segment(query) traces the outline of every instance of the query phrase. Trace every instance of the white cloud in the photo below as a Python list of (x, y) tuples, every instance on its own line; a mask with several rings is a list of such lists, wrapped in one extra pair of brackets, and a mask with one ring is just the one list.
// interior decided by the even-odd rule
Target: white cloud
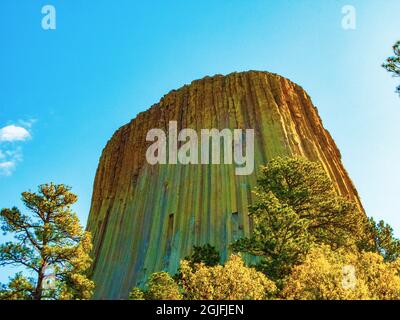
[(6, 156), (6, 158), (11, 159), (15, 162), (23, 161), (22, 160), (22, 149), (21, 147), (17, 147), (11, 150), (7, 150), (2, 154)]
[(23, 141), (28, 139), (32, 136), (30, 134), (25, 128), (13, 125), (9, 125), (0, 129), (0, 142), (5, 141), (9, 142), (18, 141)]
[[(35, 120), (27, 120), (24, 126), (17, 125), (13, 124), (0, 128), (0, 176), (9, 176), (15, 171), (17, 164), (21, 162), (23, 158), (22, 155), (22, 149), (20, 143), (27, 140), (31, 138), (31, 133), (26, 129), (30, 129)], [(20, 120), (18, 123), (22, 124)]]
[(8, 176), (12, 174), (16, 168), (17, 164), (23, 160), (22, 151), (21, 147), (16, 147), (16, 148), (4, 151), (0, 150), (0, 176)]
[(5, 176), (11, 175), (15, 168), (16, 164), (14, 161), (6, 161), (4, 162), (0, 162), (0, 175), (7, 175)]

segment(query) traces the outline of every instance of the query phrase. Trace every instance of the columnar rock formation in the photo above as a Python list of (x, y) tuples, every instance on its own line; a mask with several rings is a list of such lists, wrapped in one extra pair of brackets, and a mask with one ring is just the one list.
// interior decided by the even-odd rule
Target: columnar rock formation
[[(322, 163), (340, 193), (360, 203), (357, 193), (341, 162), (341, 156), (331, 136), (324, 128), (320, 118), (308, 95), (301, 87), (282, 77), (272, 73), (251, 71), (203, 78), (167, 94), (147, 111), (141, 113), (132, 121), (118, 130), (107, 144), (102, 154), (96, 176), (88, 225), (94, 240), (94, 261), (93, 276), (97, 286), (95, 298), (126, 298), (132, 286), (142, 285), (146, 277), (153, 272), (163, 270), (175, 272), (181, 259), (190, 253), (192, 246), (209, 243), (217, 247), (225, 258), (229, 251), (228, 245), (235, 239), (251, 232), (252, 223), (248, 216), (248, 206), (253, 200), (251, 191), (256, 183), (258, 167), (279, 155), (300, 155)], [(198, 132), (204, 128), (255, 129), (255, 172), (248, 176), (235, 176), (235, 165), (192, 165), (172, 164), (151, 166), (147, 163), (145, 155), (150, 142), (146, 142), (146, 133), (153, 128), (160, 128), (166, 131), (170, 120), (178, 121), (178, 129), (193, 128)]]

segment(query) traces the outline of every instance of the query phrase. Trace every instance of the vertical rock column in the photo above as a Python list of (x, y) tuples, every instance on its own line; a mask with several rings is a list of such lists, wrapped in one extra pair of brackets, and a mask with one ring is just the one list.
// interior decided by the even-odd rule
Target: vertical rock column
[[(356, 191), (342, 164), (340, 153), (329, 133), (324, 128), (320, 118), (308, 95), (301, 87), (278, 75), (265, 72), (250, 71), (222, 76), (207, 77), (170, 92), (148, 110), (139, 114), (133, 121), (117, 130), (102, 152), (95, 180), (90, 214), (87, 228), (92, 233), (94, 244), (94, 258), (93, 277), (97, 285), (94, 297), (102, 299), (125, 299), (133, 286), (142, 285), (151, 273), (162, 270), (175, 273), (181, 259), (190, 253), (192, 246), (209, 243), (217, 247), (225, 259), (229, 251), (228, 245), (235, 239), (250, 234), (251, 226), (247, 208), (253, 199), (251, 191), (256, 184), (258, 168), (274, 157), (300, 155), (322, 164), (336, 186), (339, 193), (352, 199), (361, 204)], [(235, 176), (235, 165), (190, 165), (172, 164), (151, 166), (146, 162), (145, 153), (151, 143), (146, 142), (147, 131), (157, 127), (168, 133), (168, 121), (177, 121), (178, 129), (191, 128), (200, 133), (200, 129), (255, 129), (255, 172), (247, 176)]]

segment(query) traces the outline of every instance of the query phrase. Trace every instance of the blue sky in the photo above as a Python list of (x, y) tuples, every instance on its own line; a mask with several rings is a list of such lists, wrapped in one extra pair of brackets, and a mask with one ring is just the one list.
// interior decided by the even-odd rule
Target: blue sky
[[(252, 69), (271, 71), (289, 78), (305, 88), (318, 108), (325, 126), (333, 136), (342, 153), (344, 163), (360, 194), (368, 214), (391, 223), (400, 236), (400, 170), (397, 163), (400, 153), (398, 138), (400, 134), (400, 99), (394, 92), (398, 79), (392, 78), (379, 66), (391, 52), (391, 45), (400, 38), (400, 0), (362, 0), (204, 1), (141, 1), (123, 0), (69, 1), (49, 0), (43, 1), (1, 0), (0, 5), (0, 130), (6, 127), (7, 131), (0, 131), (0, 207), (21, 206), (20, 193), (50, 181), (69, 184), (80, 197), (75, 208), (84, 225), (89, 211), (94, 176), (102, 149), (115, 130), (157, 101), (167, 92), (204, 76)], [(56, 8), (57, 30), (43, 30), (41, 8), (49, 3)], [(356, 10), (356, 30), (344, 30), (341, 25), (343, 5), (352, 4)], [(0, 281), (4, 282), (15, 269), (0, 269)], [(6, 239), (0, 235), (0, 243)]]

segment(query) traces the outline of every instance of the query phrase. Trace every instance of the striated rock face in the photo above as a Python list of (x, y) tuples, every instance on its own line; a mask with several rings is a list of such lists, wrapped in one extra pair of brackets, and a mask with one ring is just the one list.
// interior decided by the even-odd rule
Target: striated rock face
[[(127, 298), (129, 292), (133, 286), (142, 285), (148, 275), (157, 271), (164, 270), (174, 273), (178, 266), (179, 260), (189, 254), (192, 246), (209, 243), (217, 247), (225, 258), (228, 253), (228, 246), (234, 240), (251, 232), (252, 223), (248, 216), (248, 206), (252, 201), (251, 191), (256, 184), (258, 167), (279, 155), (300, 155), (321, 162), (342, 195), (346, 195), (361, 204), (356, 191), (342, 164), (339, 151), (329, 133), (324, 129), (320, 118), (308, 95), (301, 87), (284, 78), (274, 74), (253, 71), (222, 76), (206, 77), (167, 94), (156, 104), (117, 131), (103, 150), (95, 180), (88, 229), (93, 235), (95, 260), (93, 276), (97, 286), (95, 298)], [(146, 160), (146, 150), (152, 142), (146, 142), (146, 133), (153, 128), (161, 128), (168, 133), (168, 123), (172, 120), (178, 122), (178, 129), (193, 128), (198, 132), (204, 128), (255, 129), (255, 172), (248, 176), (235, 176), (235, 165), (149, 165)]]

